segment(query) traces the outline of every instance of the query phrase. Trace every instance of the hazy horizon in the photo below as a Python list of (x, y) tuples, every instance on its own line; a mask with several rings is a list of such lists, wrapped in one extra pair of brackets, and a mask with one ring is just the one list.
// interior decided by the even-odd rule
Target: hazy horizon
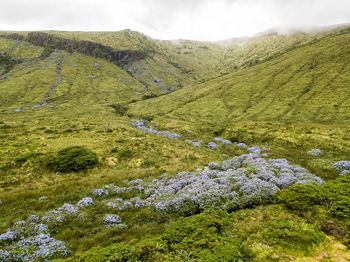
[(309, 30), (313, 28), (342, 24), (350, 22), (350, 1), (342, 0), (311, 0), (307, 1), (297, 0), (287, 0), (283, 1), (273, 0), (153, 0), (144, 1), (138, 0), (121, 1), (97, 0), (63, 0), (59, 2), (50, 2), (42, 0), (25, 1), (21, 0), (6, 0), (0, 3), (0, 31), (27, 31), (48, 30), (71, 31), (117, 31), (129, 29), (143, 33), (155, 39), (166, 40), (184, 39), (204, 41), (218, 41), (238, 37), (251, 36), (271, 29), (294, 30)]

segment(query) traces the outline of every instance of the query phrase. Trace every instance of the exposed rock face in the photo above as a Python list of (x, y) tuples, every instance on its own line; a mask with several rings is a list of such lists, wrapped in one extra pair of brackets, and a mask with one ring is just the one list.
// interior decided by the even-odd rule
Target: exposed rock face
[(123, 65), (132, 61), (137, 60), (144, 59), (148, 53), (134, 50), (116, 50), (111, 47), (107, 46), (97, 43), (83, 40), (79, 41), (71, 39), (67, 39), (42, 32), (30, 32), (27, 37), (17, 34), (2, 35), (1, 37), (10, 39), (23, 41), (27, 41), (35, 45), (50, 49), (59, 49), (64, 50), (68, 52), (72, 52), (76, 51), (82, 54), (94, 57), (95, 58), (102, 58), (108, 61), (118, 65)]

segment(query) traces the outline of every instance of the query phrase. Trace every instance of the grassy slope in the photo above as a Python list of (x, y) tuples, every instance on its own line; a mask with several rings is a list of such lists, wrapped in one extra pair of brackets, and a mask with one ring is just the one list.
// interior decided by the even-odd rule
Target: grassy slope
[[(56, 82), (58, 82), (59, 77), (57, 67), (61, 68), (62, 81), (56, 88), (55, 92), (49, 96), (48, 103), (54, 106), (68, 108), (75, 106), (81, 106), (85, 104), (97, 103), (107, 105), (117, 103), (123, 103), (128, 102), (134, 99), (140, 99), (140, 95), (137, 95), (133, 92), (143, 92), (145, 91), (141, 84), (118, 67), (101, 59), (94, 59), (90, 57), (78, 54), (70, 54), (59, 51), (52, 53), (47, 58), (39, 58), (40, 52), (40, 48), (36, 48), (37, 52), (33, 52), (36, 57), (26, 59), (15, 67), (9, 72), (1, 77), (0, 84), (0, 92), (3, 94), (0, 99), (0, 110), (3, 112), (11, 112), (15, 109), (34, 106), (44, 99)], [(3, 49), (8, 51), (14, 57), (26, 55), (25, 51), (27, 48), (27, 53), (32, 52), (26, 43), (18, 45), (14, 50), (8, 49), (4, 45)], [(16, 44), (16, 41), (6, 40), (1, 40), (9, 46)], [(101, 65), (96, 68), (95, 63)], [(89, 76), (96, 76), (93, 80)]]
[[(130, 72), (138, 79), (145, 82), (151, 89), (155, 93), (163, 93), (155, 83), (153, 77), (158, 78), (169, 90), (190, 85), (197, 82), (209, 79), (219, 75), (214, 69), (224, 51), (219, 45), (194, 41), (177, 41), (175, 42), (154, 40), (138, 32), (126, 30), (115, 32), (71, 32), (51, 31), (47, 32), (65, 38), (79, 40), (86, 40), (95, 42), (112, 47), (118, 50), (139, 50), (149, 52), (149, 57), (143, 60), (125, 66), (124, 69)], [(144, 76), (137, 77), (141, 74)]]
[[(178, 115), (186, 119), (204, 119), (212, 122), (246, 120), (330, 122), (343, 122), (348, 123), (350, 119), (350, 106), (348, 82), (350, 77), (348, 61), (350, 54), (350, 49), (346, 44), (350, 38), (350, 33), (337, 36), (326, 38), (318, 42), (289, 52), (281, 56), (259, 65), (224, 76), (187, 90), (181, 90), (167, 96), (158, 98), (132, 105), (129, 110), (131, 114), (136, 113), (142, 106), (144, 114), (156, 115), (169, 114), (174, 117)], [(157, 110), (150, 104), (156, 105)]]

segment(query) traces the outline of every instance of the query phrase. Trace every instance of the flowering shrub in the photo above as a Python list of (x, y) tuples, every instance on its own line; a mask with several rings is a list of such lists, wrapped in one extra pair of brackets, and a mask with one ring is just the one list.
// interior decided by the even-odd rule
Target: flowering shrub
[(250, 153), (259, 154), (261, 153), (261, 150), (259, 146), (255, 146), (251, 147), (247, 149)]
[(148, 132), (148, 133), (166, 137), (169, 138), (178, 139), (182, 137), (178, 134), (169, 132), (170, 131), (158, 131), (153, 128), (155, 127), (147, 127), (147, 124), (150, 123), (146, 120), (131, 120), (130, 122), (133, 126), (142, 131)]
[(149, 206), (153, 206), (156, 210), (166, 212), (177, 212), (196, 213), (212, 207), (220, 207), (230, 209), (236, 209), (241, 207), (255, 205), (271, 199), (280, 189), (288, 187), (295, 184), (309, 184), (318, 185), (324, 183), (321, 179), (311, 174), (305, 169), (298, 166), (293, 166), (285, 159), (274, 159), (267, 161), (256, 154), (246, 154), (225, 161), (221, 163), (210, 163), (208, 168), (198, 172), (193, 173), (181, 172), (177, 175), (173, 177), (166, 176), (158, 180), (157, 179), (144, 185), (146, 197), (144, 204)]
[(96, 189), (93, 191), (93, 195), (96, 196), (100, 197), (103, 196), (107, 196), (109, 195), (109, 191), (105, 189)]
[(333, 167), (334, 169), (338, 169), (343, 171), (344, 170), (350, 170), (350, 161), (340, 161), (335, 163), (334, 162)]
[(211, 142), (208, 143), (208, 148), (211, 149), (218, 149), (218, 146), (215, 144), (217, 143)]
[(322, 151), (321, 150), (316, 148), (317, 149), (312, 149), (306, 153), (312, 156), (315, 156), (316, 157), (322, 154)]
[(47, 261), (57, 257), (64, 257), (69, 254), (69, 250), (63, 241), (60, 241), (51, 237), (48, 231), (48, 226), (44, 224), (36, 224), (35, 222), (31, 222), (34, 216), (31, 216), (28, 220), (28, 222), (24, 221), (19, 221), (5, 233), (0, 235), (0, 247), (4, 248), (0, 250), (0, 261), (32, 261), (37, 259)]
[(48, 234), (44, 234), (42, 233), (37, 235), (28, 237), (21, 240), (11, 245), (8, 250), (0, 250), (0, 261), (32, 261), (38, 259), (49, 261), (54, 258), (61, 257), (66, 257), (70, 253), (68, 248), (66, 246), (65, 242), (53, 238)]
[(114, 227), (121, 223), (122, 221), (120, 217), (118, 215), (114, 214), (106, 214), (104, 218), (104, 226), (107, 227)]
[(71, 204), (65, 203), (62, 207), (58, 208), (58, 211), (62, 212), (68, 215), (77, 215), (79, 210), (79, 208)]
[(222, 143), (224, 145), (232, 145), (232, 142), (229, 140), (218, 137), (216, 137), (212, 140)]
[(40, 217), (36, 215), (32, 215), (27, 219), (32, 222), (37, 222), (40, 218)]
[(237, 145), (238, 147), (242, 147), (246, 148), (248, 146), (244, 143), (238, 143)]
[[(178, 213), (182, 215), (192, 215), (213, 208), (219, 208), (229, 210), (234, 210), (248, 206), (252, 206), (271, 201), (273, 197), (283, 189), (294, 185), (294, 188), (305, 188), (323, 184), (321, 179), (300, 166), (293, 166), (285, 159), (273, 159), (267, 160), (260, 156), (260, 147), (251, 147), (248, 151), (257, 152), (237, 156), (219, 163), (212, 162), (206, 167), (191, 173), (187, 172), (181, 172), (174, 176), (165, 174), (149, 182), (138, 179), (130, 181), (125, 181), (126, 187), (118, 187), (113, 184), (106, 185), (99, 189), (95, 189), (92, 193), (95, 197), (123, 194), (123, 198), (118, 198), (94, 202), (91, 197), (86, 197), (78, 201), (76, 205), (66, 203), (57, 209), (49, 211), (41, 217), (34, 215), (30, 216), (27, 221), (17, 221), (15, 225), (0, 236), (0, 247), (6, 247), (0, 253), (0, 258), (19, 260), (47, 259), (60, 256), (65, 256), (69, 253), (64, 243), (51, 237), (48, 229), (71, 219), (70, 218), (85, 220), (87, 215), (81, 212), (81, 208), (103, 203), (109, 208), (121, 211), (132, 208), (152, 207), (154, 210), (166, 213)], [(344, 191), (341, 200), (332, 200), (333, 213), (337, 213), (337, 216), (347, 216), (348, 210), (346, 205), (348, 193)], [(115, 214), (104, 215), (103, 226), (108, 227), (127, 228), (119, 216)], [(340, 167), (347, 171), (347, 163), (335, 163), (336, 167)], [(334, 195), (330, 195), (327, 199), (333, 199)], [(25, 252), (21, 248), (31, 250)], [(133, 196), (138, 195), (137, 197), (129, 198)], [(130, 196), (126, 200), (125, 196)]]
[(82, 207), (90, 206), (91, 205), (95, 205), (95, 203), (92, 198), (88, 197), (86, 197), (82, 199), (77, 203), (77, 206)]
[(350, 173), (350, 170), (344, 170), (340, 172), (339, 176), (342, 176), (346, 174)]
[(139, 185), (143, 183), (143, 180), (141, 179), (136, 179), (134, 180), (133, 180), (129, 182), (128, 183), (129, 186)]
[(39, 201), (43, 201), (48, 199), (48, 197), (46, 196), (41, 196), (39, 199)]
[(201, 147), (201, 141), (195, 141), (189, 140), (185, 140), (186, 143), (189, 143), (196, 147)]

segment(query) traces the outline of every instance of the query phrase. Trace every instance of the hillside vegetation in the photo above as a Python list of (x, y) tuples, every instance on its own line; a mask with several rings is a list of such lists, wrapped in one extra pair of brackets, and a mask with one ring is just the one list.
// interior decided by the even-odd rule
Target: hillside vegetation
[(171, 261), (346, 261), (350, 259), (350, 194), (349, 190), (350, 168), (350, 90), (349, 85), (350, 33), (347, 28), (337, 27), (316, 33), (270, 34), (219, 43), (209, 43), (183, 40), (175, 41), (154, 40), (140, 33), (127, 30), (116, 32), (2, 32), (0, 39), (0, 261)]

